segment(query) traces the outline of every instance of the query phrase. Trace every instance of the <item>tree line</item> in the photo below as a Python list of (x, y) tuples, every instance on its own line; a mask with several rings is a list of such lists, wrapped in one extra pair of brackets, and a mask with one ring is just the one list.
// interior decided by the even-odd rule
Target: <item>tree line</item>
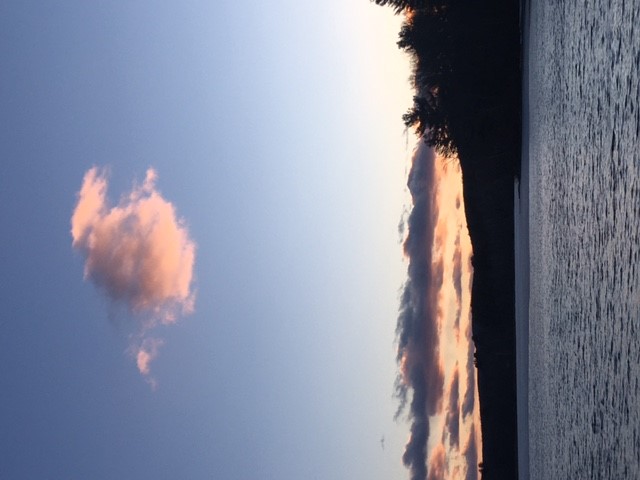
[[(480, 2), (476, 0), (374, 0), (376, 4), (390, 7), (397, 13), (404, 13), (405, 19), (399, 34), (398, 47), (410, 54), (413, 65), (413, 82), (416, 92), (412, 105), (403, 117), (406, 126), (413, 129), (441, 154), (452, 156), (472, 149), (478, 157), (484, 155), (497, 155), (519, 141), (520, 109), (520, 44), (518, 2), (511, 0)], [(477, 149), (480, 141), (485, 147)]]

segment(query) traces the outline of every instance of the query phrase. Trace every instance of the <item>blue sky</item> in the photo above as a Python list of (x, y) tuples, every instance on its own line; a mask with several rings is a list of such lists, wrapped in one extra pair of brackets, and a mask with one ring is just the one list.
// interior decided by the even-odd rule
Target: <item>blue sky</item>
[[(394, 337), (399, 290), (405, 275), (397, 229), (406, 199), (405, 171), (413, 140), (405, 138), (400, 118), (411, 100), (408, 63), (395, 46), (400, 19), (364, 0), (306, 3), (285, 0), (241, 8), (234, 1), (157, 2), (7, 1), (0, 8), (0, 239), (0, 392), (0, 478), (60, 478), (327, 479), (408, 477), (400, 462), (408, 427), (392, 422), (397, 402), (391, 398), (396, 371)], [(85, 172), (94, 166), (109, 168), (109, 196), (114, 203), (153, 167), (158, 175), (157, 188), (185, 220), (196, 246), (194, 313), (154, 332), (165, 342), (152, 367), (158, 386), (154, 391), (139, 373), (127, 350), (133, 321), (83, 277), (83, 255), (71, 248), (70, 221)]]

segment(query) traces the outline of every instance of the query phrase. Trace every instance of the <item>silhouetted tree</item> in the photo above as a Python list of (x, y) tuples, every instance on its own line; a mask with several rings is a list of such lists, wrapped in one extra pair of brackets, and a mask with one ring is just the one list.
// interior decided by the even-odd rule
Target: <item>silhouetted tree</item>
[(413, 127), (418, 135), (424, 138), (427, 144), (436, 148), (439, 153), (445, 156), (449, 157), (456, 154), (456, 148), (453, 140), (450, 134), (448, 123), (443, 110), (437, 106), (438, 97), (429, 91), (426, 95), (414, 97), (414, 105), (403, 116), (403, 120), (407, 128)]
[(427, 6), (430, 2), (427, 0), (373, 0), (377, 5), (384, 6), (389, 6), (393, 8), (395, 13), (397, 14), (408, 9), (413, 10)]
[[(513, 102), (518, 102), (518, 94), (504, 87), (507, 81), (517, 85), (519, 72), (518, 49), (505, 49), (510, 39), (517, 38), (517, 22), (502, 9), (490, 8), (484, 3), (471, 0), (374, 0), (377, 5), (389, 5), (397, 12), (405, 12), (406, 18), (399, 33), (398, 46), (411, 55), (413, 66), (413, 80), (416, 91), (412, 106), (403, 117), (405, 125), (411, 128), (439, 153), (448, 156), (458, 154), (462, 144), (498, 145), (505, 140), (509, 143), (517, 134), (519, 120), (509, 116), (514, 109)], [(484, 156), (498, 154), (499, 150), (483, 152)], [(508, 4), (508, 0), (496, 0), (496, 4)], [(515, 23), (516, 33), (509, 29)]]

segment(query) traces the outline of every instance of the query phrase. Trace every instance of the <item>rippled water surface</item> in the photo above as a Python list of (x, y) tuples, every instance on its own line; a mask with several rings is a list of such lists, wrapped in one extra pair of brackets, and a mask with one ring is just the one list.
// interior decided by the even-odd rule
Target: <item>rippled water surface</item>
[(529, 383), (530, 473), (532, 479), (640, 479), (640, 105), (640, 1), (531, 1), (529, 56), (530, 74), (530, 257), (531, 261)]

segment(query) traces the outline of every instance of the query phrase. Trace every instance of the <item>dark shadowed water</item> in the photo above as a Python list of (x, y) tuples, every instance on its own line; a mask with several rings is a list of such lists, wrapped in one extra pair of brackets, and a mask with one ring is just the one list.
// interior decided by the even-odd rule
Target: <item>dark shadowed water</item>
[(640, 479), (640, 83), (640, 1), (531, 1), (529, 56), (530, 256), (529, 392), (530, 474), (531, 479)]

